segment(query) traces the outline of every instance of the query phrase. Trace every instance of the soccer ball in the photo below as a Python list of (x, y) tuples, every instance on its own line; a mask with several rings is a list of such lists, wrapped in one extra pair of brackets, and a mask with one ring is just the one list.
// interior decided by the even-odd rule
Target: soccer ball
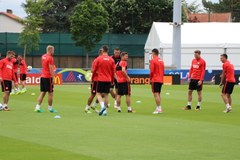
[(107, 111), (105, 110), (102, 115), (105, 116), (107, 116)]
[(32, 70), (32, 66), (27, 66), (27, 70), (30, 71)]
[(3, 110), (3, 106), (0, 102), (0, 111)]

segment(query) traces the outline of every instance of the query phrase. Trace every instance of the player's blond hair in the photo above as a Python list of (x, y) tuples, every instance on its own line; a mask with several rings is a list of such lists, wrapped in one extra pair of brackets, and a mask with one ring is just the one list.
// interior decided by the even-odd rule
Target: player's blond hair
[(54, 49), (54, 46), (50, 45), (48, 45), (46, 49), (47, 52), (51, 51), (50, 50)]

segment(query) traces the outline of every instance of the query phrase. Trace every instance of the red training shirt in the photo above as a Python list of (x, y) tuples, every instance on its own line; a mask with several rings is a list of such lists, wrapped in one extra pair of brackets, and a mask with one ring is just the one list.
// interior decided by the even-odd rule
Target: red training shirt
[(164, 71), (164, 63), (162, 59), (158, 57), (153, 58), (150, 62), (150, 81), (153, 82), (163, 83)]
[[(93, 78), (91, 78), (93, 82), (99, 81), (98, 80), (98, 73), (97, 72), (94, 74), (92, 74), (92, 77)], [(93, 73), (93, 68), (95, 68), (96, 64), (96, 62), (97, 58), (95, 58), (92, 64), (92, 73)]]
[(11, 60), (13, 64), (13, 69), (16, 74), (18, 71), (18, 62), (16, 58), (12, 58)]
[(8, 58), (5, 58), (1, 60), (0, 63), (0, 78), (1, 76), (2, 80), (6, 80), (10, 81), (14, 80), (14, 82), (17, 82), (17, 80), (15, 76), (14, 75), (13, 65), (12, 61)]
[(116, 67), (116, 71), (117, 81), (119, 83), (127, 82), (127, 79), (123, 73), (122, 68), (125, 67), (127, 73), (127, 62), (125, 61), (119, 61), (121, 62), (117, 63)]
[(235, 77), (234, 71), (234, 67), (232, 63), (231, 62), (227, 60), (225, 63), (224, 62), (222, 66), (225, 76), (227, 82), (236, 82)]
[(197, 59), (196, 58), (192, 60), (191, 68), (190, 69), (189, 74), (189, 78), (196, 80), (200, 80), (202, 81), (204, 80), (206, 65), (206, 61), (205, 63), (204, 59), (201, 58)]
[(27, 66), (24, 59), (23, 58), (20, 62), (20, 74), (27, 74)]
[(99, 56), (96, 60), (96, 64), (93, 69), (93, 74), (98, 74), (98, 78), (97, 81), (106, 82), (113, 82), (114, 78), (114, 75), (115, 65), (114, 61), (110, 56), (106, 55), (103, 55)]
[(51, 75), (49, 66), (51, 65), (55, 65), (54, 64), (53, 56), (50, 55), (47, 53), (43, 55), (42, 58), (42, 73), (41, 77), (45, 78), (49, 78), (53, 77)]

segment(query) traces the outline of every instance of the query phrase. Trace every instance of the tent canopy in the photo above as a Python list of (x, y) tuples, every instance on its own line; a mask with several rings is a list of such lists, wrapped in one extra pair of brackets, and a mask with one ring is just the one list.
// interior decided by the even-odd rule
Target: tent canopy
[[(181, 27), (181, 33), (182, 37), (181, 38), (182, 48), (194, 47), (225, 48), (240, 48), (240, 23), (184, 23)], [(172, 48), (173, 30), (173, 26), (169, 23), (154, 22), (152, 26), (145, 45), (145, 50), (150, 50), (154, 48)]]

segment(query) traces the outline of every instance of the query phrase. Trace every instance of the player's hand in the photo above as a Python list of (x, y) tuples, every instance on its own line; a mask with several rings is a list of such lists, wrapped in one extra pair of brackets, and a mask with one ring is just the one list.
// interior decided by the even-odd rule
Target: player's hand
[(191, 80), (191, 78), (188, 78), (188, 82), (192, 81)]
[(223, 84), (221, 83), (220, 82), (219, 87), (222, 88)]
[(131, 81), (131, 80), (129, 76), (128, 76), (127, 80), (129, 84)]
[(203, 82), (201, 80), (199, 81), (198, 82), (198, 86), (201, 86)]

